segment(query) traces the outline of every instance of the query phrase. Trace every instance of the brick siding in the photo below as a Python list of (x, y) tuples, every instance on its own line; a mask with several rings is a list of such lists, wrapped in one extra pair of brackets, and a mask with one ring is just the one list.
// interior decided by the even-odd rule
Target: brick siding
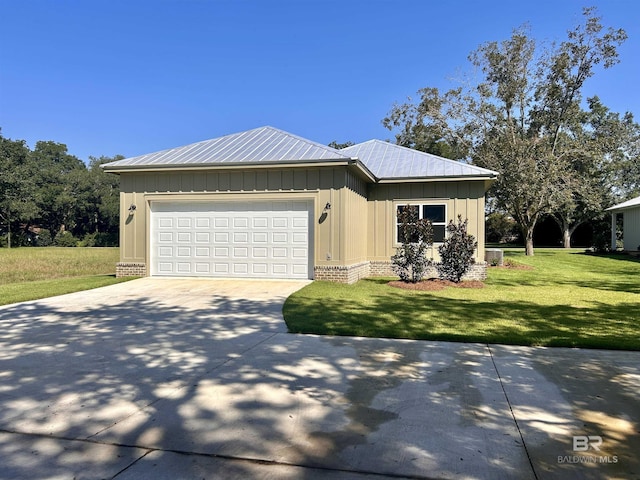
[(146, 263), (129, 263), (121, 262), (116, 264), (116, 277), (118, 278), (122, 277), (141, 276), (146, 276), (147, 274)]
[[(365, 262), (348, 266), (316, 266), (314, 269), (314, 279), (318, 280), (352, 284), (363, 278), (370, 277), (397, 277), (393, 270), (391, 261), (374, 261), (372, 262)], [(480, 262), (472, 265), (470, 269), (462, 280), (485, 280), (487, 276), (487, 262)], [(426, 273), (425, 278), (438, 278), (438, 273), (435, 267), (431, 267)]]

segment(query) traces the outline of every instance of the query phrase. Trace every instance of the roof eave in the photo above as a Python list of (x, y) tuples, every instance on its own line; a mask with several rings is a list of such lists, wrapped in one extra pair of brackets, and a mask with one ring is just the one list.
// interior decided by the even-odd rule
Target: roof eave
[(605, 209), (605, 211), (614, 212), (620, 212), (627, 211), (627, 210), (640, 208), (640, 204), (636, 205), (632, 205), (620, 207), (618, 206), (608, 207), (610, 208)]
[(148, 172), (161, 170), (162, 171), (206, 170), (240, 169), (243, 168), (272, 168), (276, 167), (280, 168), (299, 167), (317, 166), (321, 167), (326, 166), (343, 166), (352, 164), (354, 159), (350, 158), (341, 158), (337, 159), (309, 160), (282, 161), (237, 162), (178, 164), (136, 165), (115, 165), (110, 167), (108, 163), (102, 166), (106, 172), (113, 173)]
[(378, 183), (412, 183), (440, 181), (466, 181), (470, 180), (487, 181), (485, 180), (493, 181), (497, 179), (497, 175), (464, 175), (462, 176), (438, 176), (416, 177), (387, 177), (378, 179)]

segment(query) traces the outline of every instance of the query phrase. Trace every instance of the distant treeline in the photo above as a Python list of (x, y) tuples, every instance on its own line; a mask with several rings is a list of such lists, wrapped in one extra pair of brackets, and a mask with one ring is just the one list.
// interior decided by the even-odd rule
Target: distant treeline
[(0, 131), (0, 247), (29, 246), (116, 246), (118, 242), (119, 220), (119, 176), (105, 173), (99, 165), (123, 158), (122, 156), (90, 158), (89, 165), (67, 152), (66, 145), (50, 141), (38, 141), (32, 151), (24, 140), (13, 140), (3, 137)]

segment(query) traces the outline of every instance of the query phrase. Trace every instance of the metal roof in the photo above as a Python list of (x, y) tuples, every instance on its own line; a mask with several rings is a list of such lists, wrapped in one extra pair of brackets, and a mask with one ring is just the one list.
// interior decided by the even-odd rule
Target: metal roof
[(608, 211), (623, 210), (629, 208), (640, 206), (640, 196), (635, 198), (634, 198), (606, 209)]
[(269, 126), (233, 134), (180, 147), (123, 159), (103, 165), (106, 171), (117, 172), (129, 170), (143, 169), (220, 166), (301, 163), (347, 162), (356, 166), (363, 175), (371, 180), (400, 180), (442, 178), (495, 178), (497, 173), (489, 170), (377, 140), (373, 140), (339, 150), (303, 138)]
[(289, 133), (269, 126), (233, 134), (184, 146), (120, 160), (106, 164), (104, 169), (117, 171), (122, 168), (151, 167), (191, 166), (221, 164), (252, 164), (269, 162), (350, 160), (350, 157), (336, 149), (293, 135)]
[(378, 140), (371, 140), (366, 142), (354, 145), (340, 150), (345, 155), (359, 158), (376, 177), (380, 179), (441, 178), (476, 177), (489, 178), (495, 178), (499, 173), (490, 170), (445, 158)]

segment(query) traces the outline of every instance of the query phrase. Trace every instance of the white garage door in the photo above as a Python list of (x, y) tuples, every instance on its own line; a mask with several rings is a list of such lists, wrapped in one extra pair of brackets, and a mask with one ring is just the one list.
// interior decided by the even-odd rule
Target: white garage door
[(269, 202), (151, 202), (151, 274), (162, 276), (205, 276), (271, 278), (309, 278), (310, 266), (309, 248), (310, 202), (303, 201)]

